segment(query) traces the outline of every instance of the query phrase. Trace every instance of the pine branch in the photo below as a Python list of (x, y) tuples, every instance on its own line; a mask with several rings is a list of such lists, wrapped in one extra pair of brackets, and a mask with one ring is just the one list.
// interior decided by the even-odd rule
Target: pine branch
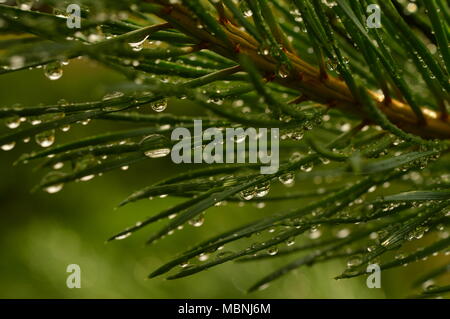
[[(69, 182), (90, 180), (105, 173), (167, 156), (175, 144), (171, 139), (172, 129), (180, 127), (193, 132), (195, 120), (202, 120), (203, 128), (276, 128), (280, 130), (280, 168), (274, 174), (260, 174), (260, 164), (250, 163), (201, 165), (138, 190), (120, 202), (119, 207), (148, 198), (172, 196), (182, 201), (156, 213), (111, 236), (110, 241), (124, 239), (158, 221), (166, 222), (159, 230), (148, 235), (147, 243), (151, 244), (189, 225), (199, 228), (210, 211), (221, 213), (215, 206), (251, 203), (259, 207), (280, 202), (289, 203), (289, 209), (279, 212), (270, 211), (263, 217), (225, 231), (195, 245), (152, 272), (150, 278), (170, 273), (168, 279), (187, 277), (230, 261), (253, 262), (275, 258), (294, 258), (255, 283), (249, 290), (260, 289), (298, 268), (335, 259), (348, 259), (347, 269), (336, 273), (339, 279), (365, 275), (368, 264), (379, 263), (382, 270), (395, 268), (448, 250), (450, 121), (447, 114), (450, 93), (448, 40), (449, 36), (449, 10), (446, 0), (416, 1), (417, 12), (405, 15), (403, 3), (391, 0), (377, 0), (383, 16), (381, 29), (366, 27), (367, 0), (338, 0), (333, 4), (319, 0), (179, 1), (159, 0), (83, 1), (81, 29), (66, 28), (67, 18), (52, 12), (65, 9), (61, 1), (43, 0), (30, 10), (7, 3), (0, 5), (0, 21), (5, 25), (0, 34), (0, 75), (42, 67), (48, 79), (56, 80), (63, 76), (64, 65), (77, 57), (90, 59), (123, 76), (124, 82), (120, 90), (110, 88), (105, 96), (96, 101), (74, 103), (63, 101), (47, 105), (1, 106), (0, 113), (9, 129), (0, 133), (0, 144), (4, 151), (11, 151), (16, 144), (34, 137), (41, 149), (22, 155), (15, 164), (42, 162), (36, 167), (48, 173), (34, 189), (56, 194)], [(126, 122), (129, 128), (86, 137), (55, 145), (57, 130), (68, 131), (71, 126), (99, 121)], [(186, 100), (204, 110), (201, 116), (181, 115), (185, 110), (168, 114), (173, 100)], [(430, 279), (441, 280), (449, 267), (440, 265), (412, 282), (415, 287)], [(442, 286), (424, 291), (421, 297), (448, 293), (448, 284), (442, 279)], [(195, 136), (191, 136), (191, 151), (208, 147), (208, 140), (195, 145)], [(393, 259), (392, 251), (405, 249), (405, 255)], [(418, 251), (408, 250), (406, 242), (417, 242)], [(251, 151), (244, 138), (244, 151)]]
[[(221, 21), (224, 35), (227, 39), (226, 43), (215, 37), (203, 29), (199, 29), (197, 23), (190, 13), (185, 10), (181, 5), (172, 5), (167, 1), (154, 1), (148, 0), (147, 2), (157, 3), (161, 5), (154, 8), (152, 12), (169, 22), (180, 31), (197, 39), (201, 42), (207, 44), (209, 49), (228, 58), (238, 61), (238, 55), (248, 56), (255, 64), (262, 74), (271, 74), (275, 76), (274, 81), (284, 86), (304, 92), (311, 100), (329, 105), (358, 115), (366, 119), (371, 120), (361, 109), (361, 101), (355, 96), (344, 82), (334, 77), (323, 79), (320, 70), (304, 61), (294, 53), (286, 50), (286, 54), (291, 62), (293, 68), (288, 76), (276, 76), (280, 71), (276, 61), (269, 57), (260, 55), (258, 43), (250, 34), (244, 33), (229, 21)], [(447, 118), (437, 112), (427, 108), (422, 108), (421, 113), (424, 118), (424, 123), (419, 124), (420, 120), (410, 106), (395, 99), (387, 101), (374, 91), (368, 91), (370, 96), (380, 109), (393, 122), (406, 131), (428, 138), (450, 138), (450, 123)]]

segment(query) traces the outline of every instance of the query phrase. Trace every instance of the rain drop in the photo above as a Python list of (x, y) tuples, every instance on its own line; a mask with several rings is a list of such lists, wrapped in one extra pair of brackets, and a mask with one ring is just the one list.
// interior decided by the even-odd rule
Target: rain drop
[(42, 147), (46, 148), (49, 147), (54, 144), (55, 140), (55, 132), (54, 130), (50, 130), (36, 135), (35, 138), (36, 143)]
[(281, 175), (279, 178), (279, 180), (283, 185), (288, 186), (292, 186), (294, 183), (295, 179), (295, 175), (292, 173), (286, 173), (288, 174)]
[(248, 189), (247, 189), (240, 192), (240, 197), (244, 200), (250, 200), (254, 198), (256, 194), (255, 190), (252, 188)]
[(6, 119), (5, 123), (8, 128), (13, 129), (20, 127), (21, 121), (20, 117), (16, 116), (15, 117), (11, 117), (7, 119)]
[(313, 164), (311, 161), (310, 163), (306, 163), (300, 167), (302, 171), (307, 172), (311, 172), (313, 168)]
[(57, 193), (63, 189), (64, 184), (55, 184), (57, 185), (52, 185), (46, 188), (45, 189), (46, 192), (50, 194), (54, 194)]
[(260, 185), (256, 187), (256, 191), (255, 195), (260, 198), (265, 196), (269, 193), (270, 189), (270, 183), (265, 183), (267, 184)]
[(294, 245), (295, 243), (295, 238), (291, 237), (293, 238), (289, 238), (286, 242), (286, 244), (288, 247)]
[(349, 268), (353, 268), (357, 267), (361, 265), (363, 261), (361, 256), (359, 255), (355, 255), (357, 256), (354, 256), (350, 259), (347, 262), (347, 267)]
[(278, 69), (278, 74), (280, 78), (284, 79), (288, 77), (290, 73), (289, 70), (288, 66), (284, 64), (282, 64)]
[(129, 232), (118, 236), (113, 239), (118, 240), (122, 240), (128, 238), (130, 235), (131, 237), (131, 234), (133, 233)]
[(5, 144), (1, 146), (1, 149), (4, 151), (8, 151), (12, 150), (15, 147), (16, 143), (14, 142), (10, 142), (12, 143)]
[(88, 181), (92, 180), (95, 176), (96, 175), (91, 174), (93, 175), (87, 175), (81, 178), (80, 179), (80, 180), (85, 182)]
[(57, 162), (59, 163), (55, 163), (53, 166), (53, 169), (58, 170), (62, 168), (63, 168), (64, 164), (63, 162)]
[(129, 45), (132, 49), (133, 51), (138, 52), (142, 51), (143, 48), (145, 43), (149, 37), (148, 34), (144, 39), (138, 42), (133, 43), (129, 43)]
[(45, 71), (45, 76), (49, 79), (55, 81), (53, 80), (57, 80), (61, 78), (63, 74), (63, 71), (62, 66), (60, 62), (52, 62), (54, 63), (47, 64), (44, 69)]
[(124, 93), (116, 91), (115, 92), (109, 93), (105, 95), (104, 96), (102, 100), (105, 101), (107, 101), (120, 98), (120, 97), (124, 96)]
[(204, 222), (204, 216), (202, 215), (200, 215), (190, 220), (189, 223), (191, 226), (198, 227), (202, 226)]
[(172, 151), (168, 148), (161, 148), (163, 149), (149, 150), (144, 153), (147, 157), (152, 158), (161, 158), (167, 156)]
[(268, 255), (273, 256), (277, 254), (278, 252), (278, 248), (275, 246), (268, 248), (267, 251)]
[(163, 112), (167, 107), (168, 103), (166, 99), (162, 99), (152, 104), (151, 106), (154, 111), (160, 113), (158, 112)]

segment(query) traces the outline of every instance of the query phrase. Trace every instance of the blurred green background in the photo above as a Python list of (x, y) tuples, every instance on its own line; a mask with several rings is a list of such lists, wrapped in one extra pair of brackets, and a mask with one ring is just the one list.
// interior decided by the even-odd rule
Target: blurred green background
[[(333, 277), (341, 273), (345, 266), (345, 261), (334, 261), (300, 269), (272, 284), (268, 289), (248, 295), (244, 291), (258, 279), (292, 259), (283, 257), (257, 263), (234, 264), (229, 263), (185, 279), (170, 281), (159, 278), (147, 280), (146, 276), (153, 270), (190, 246), (213, 235), (262, 216), (270, 214), (296, 202), (271, 204), (260, 210), (249, 204), (241, 208), (234, 204), (209, 210), (203, 227), (195, 228), (190, 226), (149, 247), (144, 246), (145, 238), (161, 224), (149, 227), (125, 240), (104, 244), (108, 237), (139, 220), (174, 204), (176, 199), (167, 198), (141, 202), (116, 210), (115, 206), (130, 193), (185, 168), (170, 164), (168, 160), (149, 160), (126, 171), (115, 171), (90, 181), (69, 184), (59, 193), (52, 195), (43, 192), (31, 193), (31, 189), (42, 175), (36, 164), (11, 166), (22, 153), (40, 148), (32, 140), (29, 144), (19, 143), (12, 151), (0, 153), (0, 298), (7, 298), (367, 298), (404, 297), (409, 291), (411, 275), (424, 268), (420, 263), (412, 267), (383, 272), (382, 289), (367, 289), (364, 278), (336, 282)], [(64, 76), (59, 81), (49, 81), (40, 70), (24, 71), (0, 77), (0, 106), (8, 106), (18, 103), (31, 106), (37, 103), (54, 103), (63, 98), (71, 102), (96, 100), (105, 94), (105, 87), (120, 87), (125, 78), (90, 61), (78, 60), (64, 68)], [(86, 126), (74, 125), (69, 133), (57, 132), (57, 142), (127, 126), (125, 124), (97, 121)], [(68, 264), (78, 264), (81, 268), (81, 289), (68, 289), (66, 283)], [(172, 103), (167, 111), (190, 113), (193, 108), (189, 104), (177, 105)], [(9, 129), (0, 128), (2, 134)]]

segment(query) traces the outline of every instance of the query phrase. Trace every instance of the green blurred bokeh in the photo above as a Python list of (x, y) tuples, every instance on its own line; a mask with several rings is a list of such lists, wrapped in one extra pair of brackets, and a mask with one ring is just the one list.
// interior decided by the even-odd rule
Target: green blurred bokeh
[[(149, 160), (126, 171), (115, 171), (90, 181), (69, 184), (59, 193), (50, 195), (43, 192), (31, 193), (31, 189), (42, 175), (36, 164), (11, 166), (20, 154), (39, 148), (32, 140), (29, 144), (19, 143), (12, 152), (0, 152), (0, 213), (0, 297), (5, 298), (292, 298), (380, 298), (405, 296), (409, 287), (410, 277), (421, 265), (382, 273), (383, 289), (367, 289), (364, 278), (336, 282), (333, 278), (345, 268), (345, 261), (332, 261), (309, 268), (302, 268), (274, 283), (266, 290), (249, 295), (244, 292), (251, 284), (277, 267), (288, 262), (292, 257), (275, 259), (257, 263), (235, 264), (229, 263), (185, 279), (170, 281), (159, 278), (146, 280), (148, 273), (192, 245), (222, 231), (276, 211), (293, 203), (269, 205), (262, 210), (249, 205), (239, 207), (233, 204), (211, 209), (202, 228), (188, 227), (148, 248), (144, 244), (146, 237), (161, 224), (150, 227), (125, 240), (105, 244), (105, 240), (111, 235), (145, 217), (172, 205), (177, 200), (168, 198), (140, 202), (115, 211), (115, 206), (131, 192), (185, 168), (170, 164), (168, 160)], [(50, 81), (44, 77), (42, 70), (24, 71), (0, 77), (0, 106), (9, 106), (14, 104), (33, 105), (40, 103), (54, 103), (63, 98), (72, 102), (100, 99), (108, 87), (119, 87), (126, 79), (89, 61), (78, 60), (65, 67), (63, 79)], [(57, 142), (127, 126), (122, 123), (96, 121), (86, 126), (74, 125), (69, 133), (57, 133)], [(66, 283), (68, 264), (78, 264), (81, 268), (82, 289), (68, 289)], [(175, 110), (185, 113), (192, 112), (189, 104), (170, 105), (168, 112)]]

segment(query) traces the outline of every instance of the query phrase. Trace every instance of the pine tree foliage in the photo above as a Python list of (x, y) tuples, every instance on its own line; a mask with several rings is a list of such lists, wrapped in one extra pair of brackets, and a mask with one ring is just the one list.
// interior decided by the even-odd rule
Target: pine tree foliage
[[(340, 279), (364, 275), (368, 264), (379, 263), (382, 270), (397, 267), (449, 252), (450, 173), (449, 154), (450, 123), (447, 111), (450, 99), (450, 8), (447, 0), (396, 1), (392, 0), (153, 0), (91, 1), (22, 0), (0, 4), (0, 75), (40, 67), (49, 79), (57, 80), (70, 60), (83, 56), (125, 75), (129, 81), (124, 91), (108, 93), (102, 100), (79, 103), (63, 101), (54, 105), (0, 106), (0, 116), (12, 130), (3, 130), (0, 140), (3, 151), (12, 150), (17, 143), (34, 138), (41, 148), (20, 156), (19, 163), (42, 161), (41, 167), (49, 172), (37, 187), (53, 194), (70, 182), (88, 179), (106, 172), (168, 155), (171, 147), (170, 132), (177, 126), (192, 128), (194, 117), (171, 114), (167, 104), (176, 99), (190, 100), (204, 109), (203, 124), (209, 127), (275, 127), (281, 130), (279, 172), (262, 176), (256, 164), (227, 164), (199, 165), (133, 193), (120, 205), (163, 195), (185, 198), (182, 202), (135, 224), (114, 236), (110, 240), (123, 239), (152, 223), (161, 222), (160, 230), (149, 237), (149, 244), (166, 237), (186, 224), (201, 225), (210, 208), (219, 204), (234, 208), (241, 202), (266, 203), (286, 200), (292, 209), (274, 212), (252, 222), (219, 234), (210, 229), (212, 238), (193, 246), (151, 273), (150, 278), (169, 273), (169, 280), (189, 276), (230, 261), (255, 262), (268, 258), (291, 257), (290, 262), (255, 282), (250, 291), (259, 289), (298, 268), (334, 259), (348, 260), (348, 267), (335, 275)], [(132, 123), (134, 128), (109, 132), (81, 139), (73, 135), (70, 143), (55, 144), (55, 137), (72, 125), (97, 120)], [(447, 282), (439, 281), (449, 270), (448, 262), (410, 281), (422, 296), (442, 295), (450, 290)], [(67, 28), (66, 7), (75, 1), (82, 7), (81, 29)], [(375, 3), (381, 8), (382, 28), (369, 28), (367, 8)], [(421, 292), (419, 286), (431, 278), (439, 284)], [(417, 250), (402, 254), (402, 246), (413, 240)], [(315, 239), (296, 245), (296, 239), (306, 234)]]

